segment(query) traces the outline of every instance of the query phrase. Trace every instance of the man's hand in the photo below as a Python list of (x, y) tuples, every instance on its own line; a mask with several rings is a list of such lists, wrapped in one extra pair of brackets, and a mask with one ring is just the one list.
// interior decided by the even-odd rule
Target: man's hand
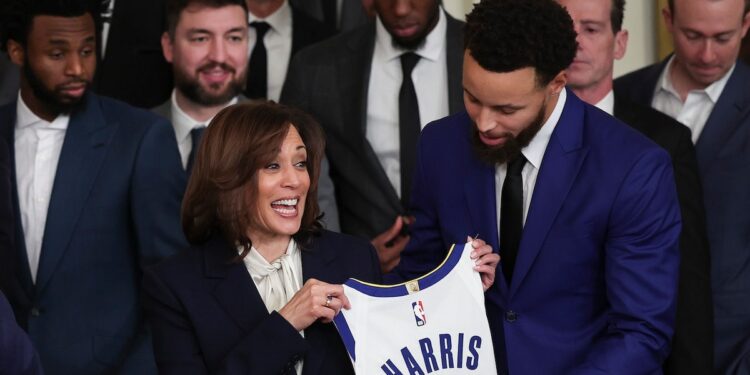
[(373, 238), (371, 242), (377, 252), (380, 262), (381, 270), (383, 274), (387, 273), (397, 266), (400, 260), (400, 253), (404, 249), (410, 238), (408, 235), (400, 235), (404, 226), (411, 224), (415, 219), (398, 216), (394, 223), (389, 229)]
[(496, 268), (500, 260), (500, 256), (492, 252), (492, 248), (480, 239), (472, 239), (471, 237), (467, 237), (467, 242), (471, 242), (472, 246), (474, 249), (470, 255), (471, 259), (475, 260), (475, 264), (474, 269), (480, 273), (482, 283), (484, 291), (486, 291), (491, 287), (495, 280)]

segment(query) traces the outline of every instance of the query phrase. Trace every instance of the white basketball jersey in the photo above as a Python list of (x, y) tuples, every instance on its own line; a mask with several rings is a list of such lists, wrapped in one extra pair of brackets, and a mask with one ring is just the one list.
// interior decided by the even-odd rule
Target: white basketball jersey
[(430, 273), (418, 279), (392, 286), (368, 284), (351, 278), (344, 285), (344, 291), (351, 303), (351, 310), (343, 310), (334, 318), (334, 323), (342, 338), (357, 374), (364, 375), (377, 374), (408, 375), (436, 373), (441, 374), (496, 374), (493, 346), (485, 310), (484, 295), (479, 273), (473, 269), (474, 261), (470, 259), (471, 245), (467, 244), (458, 250), (454, 244), (443, 263)]

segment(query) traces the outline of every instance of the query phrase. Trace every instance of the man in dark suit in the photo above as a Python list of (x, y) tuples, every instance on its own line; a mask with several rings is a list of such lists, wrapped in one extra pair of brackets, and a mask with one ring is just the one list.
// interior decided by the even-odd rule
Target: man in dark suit
[(248, 98), (255, 99), (267, 98), (278, 102), (287, 73), (290, 61), (297, 52), (307, 46), (321, 41), (334, 35), (334, 29), (298, 10), (286, 0), (246, 0), (249, 13), (248, 20), (250, 27), (250, 52), (247, 84), (244, 93)]
[(673, 330), (678, 285), (680, 216), (672, 166), (668, 154), (641, 134), (581, 100), (566, 88), (566, 70), (576, 56), (576, 37), (572, 20), (560, 5), (551, 0), (481, 1), (467, 17), (463, 80), (466, 110), (428, 125), (421, 134), (411, 207), (415, 217), (410, 241), (392, 278), (406, 279), (425, 274), (442, 261), (450, 245), (476, 233), (499, 252), (501, 259), (495, 284), (486, 292), (486, 307), (500, 374), (658, 374), (668, 353)]
[(20, 1), (12, 22), (3, 23), (8, 32), (4, 41), (12, 61), (22, 70), (20, 99), (0, 108), (0, 136), (11, 146), (16, 253), (12, 264), (0, 263), (0, 273), (15, 272), (16, 280), (8, 296), (21, 326), (26, 329), (39, 352), (46, 373), (69, 374), (118, 373), (146, 374), (155, 372), (150, 336), (145, 326), (139, 297), (142, 267), (156, 262), (186, 245), (179, 224), (179, 210), (185, 183), (172, 130), (167, 122), (155, 115), (91, 93), (88, 88), (96, 66), (96, 30), (91, 1)]
[(316, 19), (323, 22), (329, 27), (342, 32), (346, 32), (367, 24), (371, 21), (371, 17), (365, 3), (371, 4), (373, 0), (291, 0), (292, 6), (305, 12)]
[(168, 98), (172, 85), (169, 66), (162, 56), (159, 40), (164, 28), (164, 0), (103, 0), (104, 7), (100, 51), (101, 57), (92, 88), (99, 94), (118, 99), (141, 108), (150, 108), (159, 104)]
[(747, 302), (750, 298), (750, 220), (746, 202), (750, 201), (750, 151), (746, 144), (750, 136), (750, 95), (747, 89), (750, 78), (750, 67), (737, 60), (742, 38), (750, 27), (749, 2), (744, 0), (702, 1), (670, 1), (663, 14), (675, 46), (674, 54), (665, 60), (615, 80), (616, 95), (659, 110), (687, 125), (691, 130), (704, 191), (707, 231), (711, 254), (711, 270), (714, 311), (715, 370), (720, 374), (729, 373), (730, 363), (750, 358), (750, 336), (747, 331), (750, 324), (750, 310)]
[[(409, 237), (400, 234), (409, 214), (407, 207), (416, 141), (422, 126), (433, 120), (463, 109), (461, 81), (462, 51), (462, 24), (443, 11), (437, 0), (420, 0), (403, 3), (384, 0), (376, 0), (374, 4), (378, 16), (374, 22), (301, 51), (293, 60), (282, 95), (282, 102), (300, 107), (317, 118), (327, 132), (327, 154), (335, 187), (342, 232), (353, 234), (372, 239), (384, 264), (384, 269), (392, 268)], [(405, 68), (412, 74), (404, 75)]]
[(711, 374), (713, 370), (713, 315), (710, 278), (710, 261), (701, 186), (694, 147), (691, 141), (689, 129), (675, 120), (649, 107), (637, 105), (618, 95), (614, 95), (612, 89), (614, 60), (624, 57), (627, 45), (627, 30), (622, 30), (625, 0), (557, 0), (567, 9), (573, 20), (577, 31), (578, 50), (573, 63), (567, 70), (568, 85), (578, 97), (616, 117), (648, 137), (667, 151), (672, 159), (683, 225), (680, 240), (680, 272), (676, 327), (672, 345), (673, 349), (665, 364), (665, 374), (677, 375), (690, 374)]

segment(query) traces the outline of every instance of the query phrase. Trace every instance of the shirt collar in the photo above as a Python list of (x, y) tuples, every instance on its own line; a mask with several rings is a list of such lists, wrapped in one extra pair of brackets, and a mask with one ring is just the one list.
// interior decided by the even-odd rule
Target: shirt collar
[[(720, 79), (714, 82), (702, 90), (692, 90), (690, 91), (704, 92), (711, 100), (715, 104), (718, 100), (722, 92), (733, 72), (736, 66), (736, 62)], [(657, 92), (661, 90), (665, 91), (673, 95), (677, 98), (681, 98), (680, 97), (675, 88), (671, 79), (671, 74), (669, 74), (674, 64), (675, 55), (673, 55), (669, 60), (665, 69), (661, 73), (657, 87)]]
[[(194, 119), (182, 110), (179, 106), (176, 100), (176, 89), (173, 89), (171, 97), (171, 121), (173, 125), (178, 143), (190, 136), (191, 130), (199, 126), (207, 126), (212, 121), (213, 117), (204, 122), (201, 122)], [(238, 98), (235, 97), (225, 105), (225, 108), (238, 102)]]
[(32, 112), (25, 103), (19, 91), (16, 109), (16, 128), (19, 129), (29, 127), (35, 124), (40, 124), (49, 129), (66, 130), (69, 124), (70, 116), (69, 114), (59, 114), (51, 123), (41, 118)]
[(528, 146), (522, 149), (522, 153), (526, 157), (527, 161), (537, 169), (539, 169), (546, 149), (552, 134), (557, 124), (561, 117), (567, 96), (566, 89), (562, 89), (560, 93), (554, 109), (542, 127), (537, 134), (531, 141)]
[(611, 116), (613, 115), (614, 107), (614, 97), (613, 90), (610, 90), (599, 102), (595, 104), (595, 108), (596, 107), (605, 112)]
[[(447, 21), (441, 6), (438, 11), (439, 18), (437, 23), (427, 36), (424, 43), (420, 47), (413, 51), (421, 57), (433, 61), (439, 60), (441, 53), (445, 47), (446, 41)], [(379, 17), (376, 17), (376, 48), (381, 50), (386, 61), (390, 61), (399, 57), (406, 51), (393, 45), (391, 36), (386, 29)]]
[(271, 28), (269, 28), (284, 37), (291, 37), (292, 33), (292, 11), (287, 0), (284, 0), (282, 6), (266, 18), (259, 18), (248, 11), (248, 23), (259, 21), (265, 22), (269, 24)]

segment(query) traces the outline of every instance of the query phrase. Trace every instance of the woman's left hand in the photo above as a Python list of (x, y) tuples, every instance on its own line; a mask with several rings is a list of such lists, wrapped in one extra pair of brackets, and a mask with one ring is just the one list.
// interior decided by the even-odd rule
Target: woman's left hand
[(471, 242), (473, 249), (474, 249), (470, 255), (471, 259), (475, 260), (476, 265), (473, 268), (480, 273), (482, 283), (484, 291), (486, 291), (491, 287), (495, 280), (496, 268), (500, 260), (500, 256), (497, 254), (492, 252), (492, 248), (481, 239), (472, 239), (471, 237), (467, 237), (467, 242)]

